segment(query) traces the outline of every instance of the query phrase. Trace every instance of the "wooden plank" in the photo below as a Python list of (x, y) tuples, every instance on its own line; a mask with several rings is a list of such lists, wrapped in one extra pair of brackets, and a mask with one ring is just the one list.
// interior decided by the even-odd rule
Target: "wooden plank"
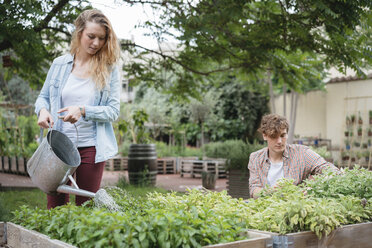
[(0, 222), (0, 246), (5, 245), (6, 243), (5, 227), (5, 223), (4, 222)]
[(53, 239), (51, 239), (47, 236), (43, 234), (39, 233), (35, 231), (29, 230), (21, 226), (17, 225), (13, 223), (7, 222), (7, 246), (17, 248), (29, 248), (33, 247), (42, 248), (51, 248), (49, 247), (58, 248), (76, 248), (76, 247), (61, 241)]
[(259, 233), (252, 231), (248, 231), (243, 235), (247, 237), (247, 239), (233, 242), (204, 246), (206, 248), (247, 248), (245, 247), (254, 248), (263, 248), (272, 247), (272, 239), (270, 235)]
[[(255, 230), (254, 231), (264, 234), (268, 234), (272, 236), (272, 237), (277, 236), (286, 237), (289, 242), (288, 248), (340, 248), (338, 247), (347, 248), (372, 248), (372, 222), (371, 222), (357, 224), (347, 225), (338, 228), (331, 232), (327, 237), (323, 237), (320, 240), (312, 231), (307, 231), (282, 235), (275, 233), (268, 232)], [(276, 244), (274, 238), (274, 247), (283, 247), (278, 244)]]

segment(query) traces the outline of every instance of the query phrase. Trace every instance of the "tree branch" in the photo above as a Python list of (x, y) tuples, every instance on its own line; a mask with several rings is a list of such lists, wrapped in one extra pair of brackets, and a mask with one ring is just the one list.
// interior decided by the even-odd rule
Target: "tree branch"
[(34, 29), (35, 32), (39, 32), (44, 29), (48, 27), (48, 25), (51, 20), (69, 1), (70, 0), (60, 0), (52, 9), (48, 14)]
[(181, 66), (187, 70), (197, 74), (207, 76), (213, 73), (227, 71), (232, 69), (235, 67), (231, 66), (227, 67), (209, 71), (203, 72), (204, 71), (199, 71), (191, 67), (172, 57), (161, 52), (159, 52), (155, 50), (149, 49), (140, 45), (133, 43), (128, 43), (130, 44), (125, 44), (125, 46), (134, 46), (145, 50), (146, 51), (156, 54), (164, 58), (164, 59), (168, 59), (172, 61)]

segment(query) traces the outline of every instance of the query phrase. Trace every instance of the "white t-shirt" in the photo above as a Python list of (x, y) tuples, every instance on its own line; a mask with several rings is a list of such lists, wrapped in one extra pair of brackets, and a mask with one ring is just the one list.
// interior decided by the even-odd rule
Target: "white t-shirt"
[[(76, 106), (94, 105), (95, 88), (95, 84), (91, 78), (79, 78), (71, 73), (67, 81), (65, 86), (62, 91), (62, 107)], [(92, 121), (85, 121), (82, 116), (75, 124), (77, 128), (78, 132), (78, 147), (82, 147), (95, 146), (94, 130)], [(63, 122), (62, 127), (62, 132), (68, 136), (75, 145), (77, 141), (76, 136), (77, 133), (74, 125), (69, 122)], [(61, 115), (67, 114), (67, 112), (62, 112)]]
[(283, 161), (278, 163), (273, 163), (270, 161), (271, 166), (270, 167), (267, 178), (268, 182), (268, 183), (270, 186), (274, 186), (279, 179), (284, 178), (284, 172), (283, 165)]

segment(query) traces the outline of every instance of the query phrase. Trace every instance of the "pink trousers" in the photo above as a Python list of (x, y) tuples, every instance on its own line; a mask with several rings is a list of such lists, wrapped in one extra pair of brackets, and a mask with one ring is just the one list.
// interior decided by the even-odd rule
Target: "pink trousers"
[[(99, 190), (101, 182), (104, 169), (105, 162), (95, 163), (96, 150), (94, 146), (90, 147), (78, 148), (81, 158), (81, 164), (77, 169), (75, 173), (76, 181), (80, 189), (82, 189), (96, 193)], [(69, 194), (59, 193), (55, 195), (47, 195), (47, 208), (50, 209), (59, 206), (63, 205), (69, 202)], [(85, 202), (91, 198), (87, 198), (89, 197), (76, 196), (75, 201), (78, 206), (82, 205)]]

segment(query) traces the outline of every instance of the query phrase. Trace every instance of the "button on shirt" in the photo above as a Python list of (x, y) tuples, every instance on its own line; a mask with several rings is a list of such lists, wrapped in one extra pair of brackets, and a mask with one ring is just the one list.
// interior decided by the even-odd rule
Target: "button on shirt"
[[(287, 144), (284, 152), (283, 153), (283, 172), (284, 178), (294, 179), (294, 184), (297, 185), (301, 183), (305, 179), (312, 175), (321, 173), (325, 168), (331, 168), (336, 171), (339, 171), (333, 164), (329, 163), (319, 155), (306, 146), (294, 144)], [(267, 147), (258, 151), (251, 153), (248, 166), (250, 175), (249, 180), (250, 196), (253, 197), (253, 191), (257, 188), (262, 188), (269, 183), (268, 178), (270, 167), (270, 161), (268, 155), (268, 148)]]

